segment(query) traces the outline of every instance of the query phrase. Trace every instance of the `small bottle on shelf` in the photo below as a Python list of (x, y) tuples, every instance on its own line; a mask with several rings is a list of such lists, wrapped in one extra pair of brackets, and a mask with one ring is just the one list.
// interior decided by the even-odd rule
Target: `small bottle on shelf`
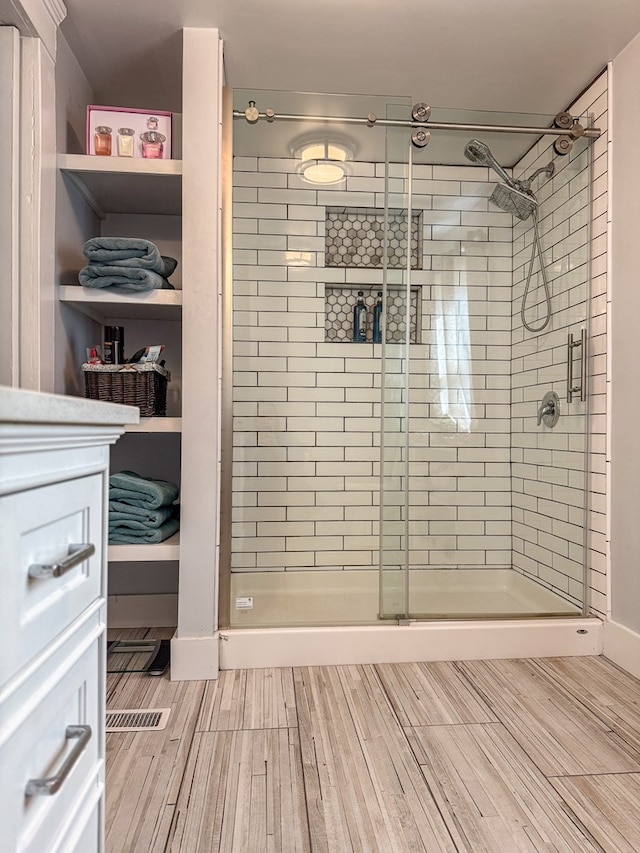
[(111, 156), (112, 152), (112, 128), (107, 126), (96, 126), (94, 134), (94, 151), (96, 155), (103, 156)]
[(142, 150), (142, 154), (143, 158), (152, 159), (163, 159), (165, 136), (158, 131), (158, 118), (154, 116), (150, 116), (147, 120), (147, 131), (141, 134)]
[(364, 300), (364, 294), (361, 289), (358, 293), (357, 301), (353, 309), (353, 342), (366, 342), (367, 312)]
[(381, 343), (382, 339), (382, 307), (383, 309), (382, 300), (382, 291), (378, 291), (377, 298), (374, 308), (373, 315), (373, 343)]
[(120, 127), (117, 132), (117, 152), (119, 157), (134, 157), (134, 137), (135, 133), (134, 129), (127, 127)]

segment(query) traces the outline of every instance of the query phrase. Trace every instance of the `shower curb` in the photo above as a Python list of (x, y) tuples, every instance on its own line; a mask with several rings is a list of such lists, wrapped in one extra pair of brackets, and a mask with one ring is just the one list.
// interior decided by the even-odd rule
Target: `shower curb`
[(386, 663), (405, 662), (599, 655), (603, 648), (603, 622), (594, 617), (507, 620), (428, 622), (413, 622), (406, 626), (390, 625), (346, 627), (233, 629), (221, 631), (220, 669)]

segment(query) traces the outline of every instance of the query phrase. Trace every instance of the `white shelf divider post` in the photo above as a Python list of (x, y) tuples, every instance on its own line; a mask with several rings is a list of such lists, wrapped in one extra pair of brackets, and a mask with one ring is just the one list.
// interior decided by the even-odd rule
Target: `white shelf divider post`
[(217, 29), (184, 28), (183, 33), (183, 343), (181, 518), (178, 624), (171, 651), (171, 676), (173, 680), (215, 679), (218, 675), (217, 595), (219, 562), (221, 341), (220, 326), (221, 296), (221, 128), (223, 76), (222, 43)]

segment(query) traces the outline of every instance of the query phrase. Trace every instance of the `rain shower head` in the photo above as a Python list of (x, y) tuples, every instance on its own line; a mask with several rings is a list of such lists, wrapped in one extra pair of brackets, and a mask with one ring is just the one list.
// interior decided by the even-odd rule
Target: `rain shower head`
[(534, 211), (538, 204), (537, 200), (533, 194), (523, 191), (512, 186), (506, 186), (499, 183), (495, 188), (489, 200), (502, 210), (511, 214), (522, 220), (526, 220)]

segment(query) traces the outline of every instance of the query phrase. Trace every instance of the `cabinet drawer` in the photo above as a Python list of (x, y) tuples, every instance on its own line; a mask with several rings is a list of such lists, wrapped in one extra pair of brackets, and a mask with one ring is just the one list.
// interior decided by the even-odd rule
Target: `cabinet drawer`
[[(100, 640), (96, 639), (74, 663), (68, 667), (55, 656), (34, 675), (33, 682), (34, 690), (42, 689), (40, 700), (32, 706), (11, 736), (0, 747), (0, 850), (42, 853), (57, 848), (61, 827), (68, 826), (72, 815), (77, 812), (81, 801), (92, 788), (101, 788), (102, 760), (102, 738), (100, 730), (103, 712), (100, 661)], [(32, 780), (43, 780), (57, 775), (65, 775), (56, 793), (48, 795), (28, 795), (27, 790)], [(80, 738), (70, 736), (79, 730), (86, 734), (90, 728), (90, 737), (82, 749)], [(66, 764), (68, 773), (61, 773)]]
[[(101, 474), (96, 474), (0, 497), (0, 539), (3, 543), (2, 564), (2, 594), (0, 598), (0, 622), (2, 626), (3, 646), (0, 655), (0, 686), (42, 650), (101, 594), (103, 480)], [(79, 555), (76, 546), (93, 544), (96, 553), (67, 569), (64, 563), (66, 557)], [(47, 567), (58, 565), (58, 569), (53, 574)]]

